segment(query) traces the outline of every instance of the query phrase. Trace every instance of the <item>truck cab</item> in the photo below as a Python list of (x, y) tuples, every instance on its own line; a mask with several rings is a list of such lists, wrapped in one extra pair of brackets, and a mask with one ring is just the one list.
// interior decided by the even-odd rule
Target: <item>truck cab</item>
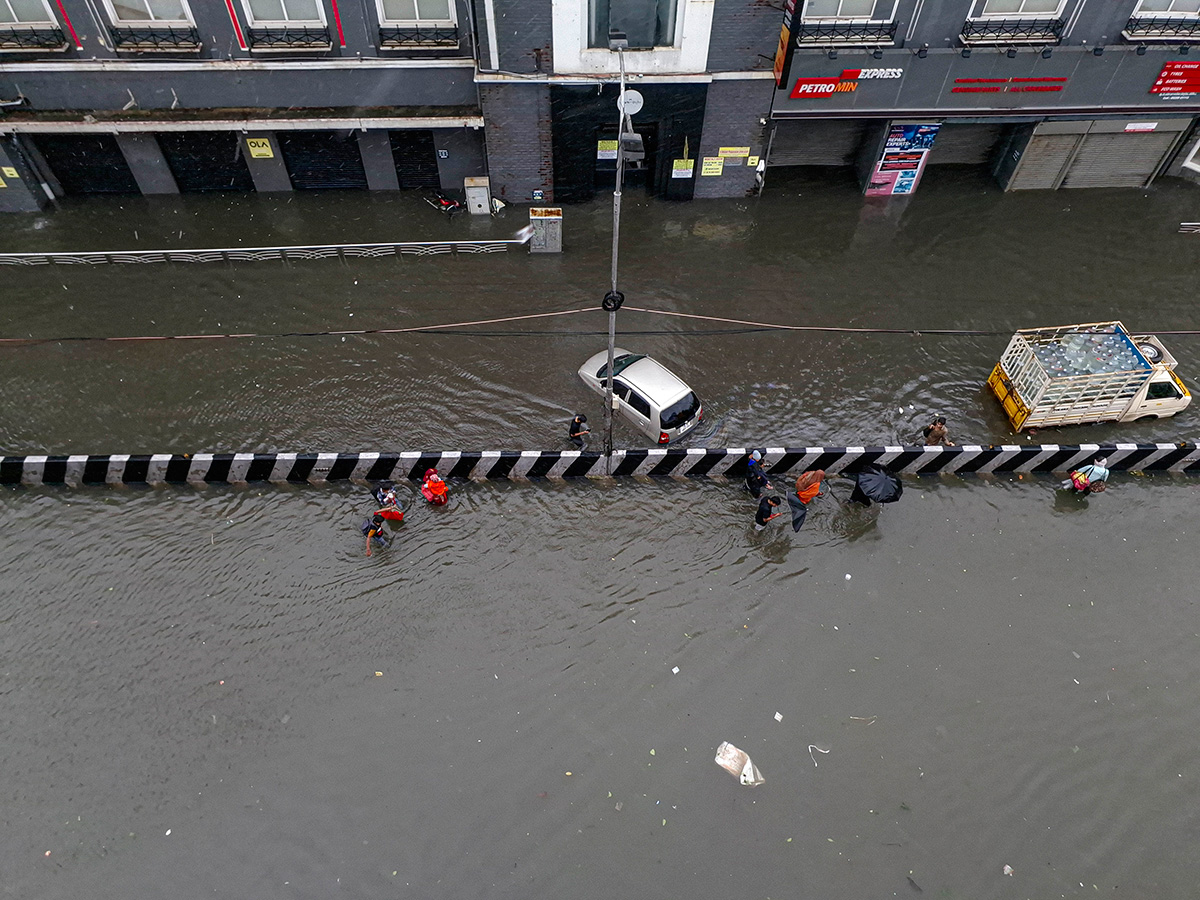
[(1191, 394), (1174, 372), (1176, 361), (1156, 337), (1149, 335), (1132, 336), (1133, 341), (1146, 360), (1151, 363), (1153, 371), (1149, 379), (1132, 401), (1128, 410), (1120, 417), (1119, 421), (1126, 422), (1152, 418), (1163, 418), (1172, 416), (1186, 408), (1191, 403)]

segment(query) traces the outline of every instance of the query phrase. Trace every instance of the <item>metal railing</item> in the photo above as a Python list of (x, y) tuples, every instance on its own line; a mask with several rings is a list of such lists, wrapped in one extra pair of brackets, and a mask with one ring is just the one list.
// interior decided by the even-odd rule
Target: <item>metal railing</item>
[(369, 258), (409, 255), (420, 256), (454, 254), (503, 253), (511, 246), (525, 244), (531, 235), (519, 231), (512, 239), (468, 241), (393, 242), (385, 243), (309, 245), (274, 247), (102, 251), (90, 252), (0, 253), (0, 266), (78, 265), (233, 262), (277, 260), (287, 261), (328, 259)]
[(328, 27), (286, 27), (284, 28), (250, 28), (247, 32), (247, 40), (251, 49), (328, 49), (332, 46)]
[(794, 37), (797, 46), (882, 46), (894, 44), (897, 27), (897, 22), (802, 22), (797, 27)]
[(198, 31), (194, 28), (158, 27), (113, 27), (110, 31), (115, 47), (119, 50), (162, 51), (195, 51), (200, 49), (202, 45)]
[(67, 43), (64, 32), (59, 28), (28, 28), (8, 27), (0, 29), (0, 51), (9, 50), (55, 50), (64, 48)]
[(1200, 40), (1200, 19), (1196, 18), (1134, 16), (1129, 19), (1122, 33), (1127, 40), (1156, 40), (1189, 42)]
[(458, 30), (455, 26), (437, 27), (413, 25), (415, 26), (381, 26), (379, 30), (381, 48), (426, 47), (436, 46), (443, 47), (457, 47), (459, 42)]
[(1055, 19), (982, 19), (965, 21), (960, 36), (962, 43), (967, 45), (996, 44), (1004, 45), (1013, 44), (1059, 44), (1065, 25), (1064, 19)]

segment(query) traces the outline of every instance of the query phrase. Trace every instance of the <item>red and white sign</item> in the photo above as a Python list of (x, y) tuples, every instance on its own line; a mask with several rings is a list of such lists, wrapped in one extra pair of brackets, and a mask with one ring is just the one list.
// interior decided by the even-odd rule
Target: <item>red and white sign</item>
[(1164, 95), (1164, 99), (1171, 95), (1191, 94), (1200, 92), (1200, 62), (1170, 61), (1165, 63), (1158, 77), (1150, 89), (1151, 94)]
[(904, 70), (900, 68), (869, 68), (867, 69), (844, 69), (839, 76), (816, 77), (810, 78), (801, 77), (796, 80), (789, 95), (789, 99), (801, 99), (809, 97), (829, 97), (836, 93), (856, 92), (860, 80), (898, 79), (903, 77)]
[(1126, 124), (1123, 130), (1128, 133), (1147, 132), (1152, 132), (1156, 130), (1158, 122), (1132, 122)]

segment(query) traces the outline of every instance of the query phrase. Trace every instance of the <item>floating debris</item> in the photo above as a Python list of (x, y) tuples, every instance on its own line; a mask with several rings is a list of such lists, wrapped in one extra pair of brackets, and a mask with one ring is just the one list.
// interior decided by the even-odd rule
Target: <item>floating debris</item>
[(728, 742), (723, 742), (718, 748), (714, 761), (731, 774), (739, 778), (741, 785), (756, 786), (764, 782), (764, 778), (746, 753)]

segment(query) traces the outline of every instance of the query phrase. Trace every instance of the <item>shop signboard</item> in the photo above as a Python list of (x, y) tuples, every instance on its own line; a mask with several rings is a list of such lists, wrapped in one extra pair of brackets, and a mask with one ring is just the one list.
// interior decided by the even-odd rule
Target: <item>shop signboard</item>
[(890, 126), (884, 147), (865, 191), (866, 196), (881, 196), (906, 195), (914, 192), (923, 172), (928, 157), (940, 127), (940, 123), (895, 123)]
[(1166, 62), (1150, 90), (1151, 94), (1158, 95), (1160, 99), (1167, 100), (1190, 98), (1200, 91), (1200, 62), (1174, 60)]
[(784, 16), (774, 62), (773, 71), (776, 85), (779, 85), (787, 59), (792, 20), (795, 7), (795, 0), (786, 0), (784, 7)]

